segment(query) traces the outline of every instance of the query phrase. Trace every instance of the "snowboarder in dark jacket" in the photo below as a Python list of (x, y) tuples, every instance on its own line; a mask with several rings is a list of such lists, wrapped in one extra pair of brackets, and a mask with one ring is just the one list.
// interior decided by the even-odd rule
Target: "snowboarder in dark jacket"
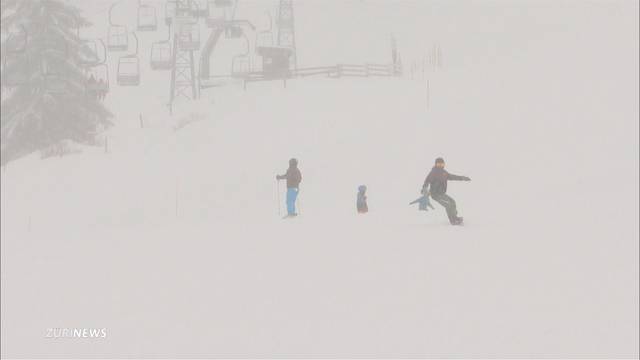
[(357, 208), (357, 212), (361, 214), (367, 213), (368, 212), (368, 208), (366, 192), (367, 188), (365, 185), (360, 185), (358, 188), (357, 200), (356, 202)]
[(423, 195), (431, 196), (438, 203), (445, 207), (449, 220), (452, 225), (461, 225), (463, 221), (463, 218), (457, 216), (456, 201), (446, 194), (448, 180), (457, 181), (471, 181), (469, 177), (451, 174), (444, 170), (445, 164), (444, 160), (441, 158), (437, 158), (434, 166), (428, 175), (423, 185), (422, 192)]
[(293, 217), (297, 216), (295, 205), (299, 190), (299, 185), (302, 179), (301, 173), (297, 166), (298, 166), (298, 162), (296, 158), (289, 159), (289, 167), (285, 174), (276, 176), (276, 180), (281, 180), (286, 179), (287, 187), (286, 203), (287, 207), (287, 217)]

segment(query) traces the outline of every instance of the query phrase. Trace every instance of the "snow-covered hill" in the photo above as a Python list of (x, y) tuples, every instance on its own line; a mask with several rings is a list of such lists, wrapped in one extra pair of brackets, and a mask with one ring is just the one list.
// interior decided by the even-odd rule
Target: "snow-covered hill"
[[(394, 30), (407, 63), (418, 58), (436, 41), (444, 50), (445, 68), (426, 73), (426, 78), (310, 79), (251, 84), (245, 92), (240, 84), (207, 90), (199, 101), (178, 103), (173, 116), (167, 114), (168, 73), (154, 73), (144, 65), (141, 88), (114, 88), (107, 101), (116, 116), (116, 126), (107, 132), (108, 154), (99, 146), (79, 154), (41, 160), (35, 155), (10, 164), (2, 170), (2, 352), (5, 357), (395, 357), (633, 357), (638, 352), (638, 4), (628, 1), (597, 3), (571, 2), (456, 2), (306, 1), (297, 7), (299, 61), (309, 65), (326, 65), (341, 61), (386, 61), (389, 30)], [(449, 172), (471, 176), (472, 182), (448, 184), (467, 225), (450, 227), (442, 207), (424, 214), (409, 206), (437, 155), (445, 157)], [(303, 179), (300, 196), (301, 217), (282, 222), (284, 184), (276, 186), (275, 174), (284, 172), (289, 157), (299, 158)], [(46, 339), (46, 328), (107, 328), (107, 339)], [(368, 185), (370, 214), (355, 214), (355, 196), (359, 184)], [(104, 32), (103, 3), (96, 0), (93, 7), (96, 34)], [(156, 35), (141, 34), (141, 54), (148, 54), (151, 39)], [(259, 18), (266, 2), (249, 2)], [(109, 63), (114, 84), (115, 60)]]

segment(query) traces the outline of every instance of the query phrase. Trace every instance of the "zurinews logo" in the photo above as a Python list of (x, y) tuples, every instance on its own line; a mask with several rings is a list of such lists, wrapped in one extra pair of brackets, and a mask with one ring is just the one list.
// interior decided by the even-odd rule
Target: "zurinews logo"
[(106, 328), (47, 328), (45, 338), (107, 338), (107, 333)]

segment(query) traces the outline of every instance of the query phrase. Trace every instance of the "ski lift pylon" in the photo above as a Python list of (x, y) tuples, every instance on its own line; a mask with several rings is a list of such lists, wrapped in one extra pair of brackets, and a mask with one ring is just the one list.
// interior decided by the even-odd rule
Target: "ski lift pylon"
[(179, 29), (178, 36), (178, 45), (182, 50), (189, 51), (197, 51), (200, 47), (200, 30), (198, 24), (191, 24), (187, 23), (185, 24), (181, 24)]

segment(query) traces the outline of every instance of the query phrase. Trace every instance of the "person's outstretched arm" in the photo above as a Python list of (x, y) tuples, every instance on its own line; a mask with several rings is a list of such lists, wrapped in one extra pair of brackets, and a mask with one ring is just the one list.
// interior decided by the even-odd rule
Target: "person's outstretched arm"
[(468, 181), (472, 180), (468, 177), (466, 176), (455, 175), (447, 172), (447, 179), (453, 181)]
[(282, 180), (287, 179), (288, 173), (289, 175), (289, 170), (287, 170), (287, 172), (285, 174), (281, 175), (276, 175), (276, 179), (278, 180)]

